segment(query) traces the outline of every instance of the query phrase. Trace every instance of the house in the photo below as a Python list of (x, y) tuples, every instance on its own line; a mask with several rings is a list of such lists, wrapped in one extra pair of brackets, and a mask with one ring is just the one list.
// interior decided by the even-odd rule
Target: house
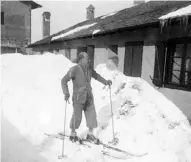
[[(87, 16), (89, 19), (83, 22), (77, 24), (69, 28), (54, 34), (30, 45), (28, 47), (33, 49), (33, 51), (42, 53), (45, 51), (49, 51), (63, 54), (72, 60), (76, 58), (80, 51), (86, 51), (89, 55), (95, 67), (99, 64), (107, 61), (108, 56), (115, 55), (119, 56), (119, 64), (118, 68), (127, 76), (140, 77), (144, 79), (149, 83), (161, 88), (158, 90), (163, 93), (168, 98), (174, 102), (187, 116), (191, 118), (191, 52), (191, 1), (151, 1), (146, 3), (142, 3), (138, 5), (102, 16), (95, 18), (92, 16)], [(94, 7), (90, 6), (87, 9), (87, 14), (89, 13), (94, 14)]]
[(25, 49), (24, 47), (30, 44), (31, 44), (31, 10), (38, 8), (42, 6), (31, 0), (32, 1), (1, 1), (1, 53), (12, 53), (16, 52), (25, 53)]

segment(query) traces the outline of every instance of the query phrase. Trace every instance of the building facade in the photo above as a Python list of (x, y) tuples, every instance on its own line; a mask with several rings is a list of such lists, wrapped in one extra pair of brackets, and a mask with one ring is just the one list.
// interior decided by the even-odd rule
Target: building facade
[[(191, 17), (187, 16), (186, 21), (181, 18), (176, 18), (170, 21), (160, 21), (158, 18), (163, 15), (175, 10), (175, 9), (182, 8), (191, 4), (191, 2), (149, 2), (143, 6), (138, 5), (132, 9), (127, 9), (126, 11), (122, 11), (113, 16), (108, 16), (108, 19), (103, 20), (105, 17), (100, 17), (94, 20), (90, 20), (88, 24), (83, 25), (83, 28), (91, 25), (96, 26), (80, 32), (71, 32), (79, 29), (78, 24), (72, 28), (64, 30), (62, 34), (61, 33), (53, 35), (50, 37), (39, 41), (30, 46), (36, 54), (37, 53), (42, 54), (47, 51), (57, 54), (62, 54), (72, 60), (76, 58), (79, 53), (83, 51), (88, 53), (95, 67), (99, 64), (107, 62), (107, 61), (110, 56), (117, 55), (119, 59), (119, 70), (128, 76), (138, 77), (142, 78), (152, 85), (158, 87), (158, 90), (175, 103), (184, 113), (187, 117), (191, 119), (191, 100), (190, 102), (191, 94)], [(125, 23), (132, 26), (128, 27), (120, 28), (123, 24), (119, 24), (125, 22), (125, 17), (129, 11), (129, 16)], [(98, 34), (101, 30), (108, 28), (108, 32), (104, 31), (103, 34)], [(81, 35), (90, 32), (91, 34), (80, 38)], [(114, 22), (116, 19), (116, 23), (112, 26), (109, 22), (110, 21)], [(163, 5), (164, 11), (160, 11)], [(113, 27), (116, 30), (109, 31)], [(69, 38), (68, 33), (72, 33)], [(139, 11), (140, 15), (136, 13)], [(149, 14), (149, 8), (151, 12)], [(136, 25), (132, 25), (134, 22)]]
[(1, 53), (14, 53), (16, 52), (25, 53), (25, 47), (31, 43), (31, 10), (37, 8), (42, 7), (36, 3), (32, 1), (1, 1)]

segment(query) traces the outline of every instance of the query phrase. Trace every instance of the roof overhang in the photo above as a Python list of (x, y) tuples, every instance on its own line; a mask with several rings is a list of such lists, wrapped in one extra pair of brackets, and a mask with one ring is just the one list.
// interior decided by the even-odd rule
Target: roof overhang
[(28, 5), (31, 5), (31, 9), (41, 8), (42, 6), (39, 4), (31, 0), (29, 1), (19, 1)]
[[(114, 34), (118, 32), (123, 32), (129, 30), (129, 31), (134, 30), (145, 28), (150, 27), (148, 26), (157, 27), (159, 26), (159, 21), (155, 21), (157, 22), (150, 23), (134, 26), (122, 28), (120, 28), (113, 30), (107, 31), (94, 35), (94, 39), (96, 37), (110, 35), (110, 34)], [(34, 48), (40, 45), (46, 45), (55, 43), (68, 41), (81, 39), (88, 38), (92, 38), (92, 33), (91, 35), (79, 36), (80, 37), (70, 38), (62, 39), (51, 41), (51, 36), (49, 37), (49, 41), (45, 41), (44, 43), (39, 44), (37, 43), (41, 41), (44, 39), (35, 42), (31, 44), (28, 45), (27, 48)]]

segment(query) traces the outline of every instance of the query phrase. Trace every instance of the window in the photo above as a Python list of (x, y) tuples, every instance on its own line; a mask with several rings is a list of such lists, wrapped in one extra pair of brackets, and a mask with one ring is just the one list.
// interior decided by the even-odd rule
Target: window
[(189, 38), (185, 38), (183, 39), (178, 39), (170, 40), (166, 43), (162, 42), (159, 42), (156, 46), (155, 62), (153, 80), (153, 84), (159, 87), (163, 86), (165, 87), (179, 89), (191, 91), (191, 39)]
[(191, 86), (191, 42), (174, 42), (167, 44), (166, 66), (167, 64), (165, 71), (166, 72), (165, 76), (165, 80), (166, 84), (168, 84), (180, 87), (189, 88), (190, 90)]
[(1, 12), (1, 25), (4, 25), (4, 12)]
[(87, 52), (87, 47), (78, 47), (77, 50), (77, 55), (78, 57), (79, 53), (83, 52)]
[(142, 69), (142, 62), (143, 48), (143, 44), (145, 43), (141, 42), (127, 42), (125, 46), (125, 52), (124, 69), (124, 73), (126, 76), (141, 77)]
[(112, 54), (117, 55), (118, 55), (118, 45), (109, 45), (108, 48), (108, 54), (110, 55), (114, 55)]

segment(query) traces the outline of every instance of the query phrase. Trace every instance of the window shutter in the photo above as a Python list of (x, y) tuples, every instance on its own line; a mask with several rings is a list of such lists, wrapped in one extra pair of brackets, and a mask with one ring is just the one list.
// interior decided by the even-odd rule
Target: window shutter
[(142, 61), (143, 49), (143, 45), (137, 45), (133, 47), (133, 55), (132, 74), (133, 77), (141, 77), (142, 67)]
[(125, 54), (124, 69), (124, 74), (127, 76), (132, 76), (132, 69), (133, 55), (133, 46), (126, 46), (125, 49)]
[(165, 54), (165, 47), (164, 43), (161, 43), (156, 45), (155, 61), (154, 69), (153, 84), (159, 87), (161, 87), (163, 84), (163, 76), (164, 70)]
[(1, 12), (1, 25), (4, 25), (4, 12)]
[(87, 47), (87, 52), (89, 57), (91, 61), (91, 67), (94, 68), (94, 46), (92, 45), (88, 46)]

